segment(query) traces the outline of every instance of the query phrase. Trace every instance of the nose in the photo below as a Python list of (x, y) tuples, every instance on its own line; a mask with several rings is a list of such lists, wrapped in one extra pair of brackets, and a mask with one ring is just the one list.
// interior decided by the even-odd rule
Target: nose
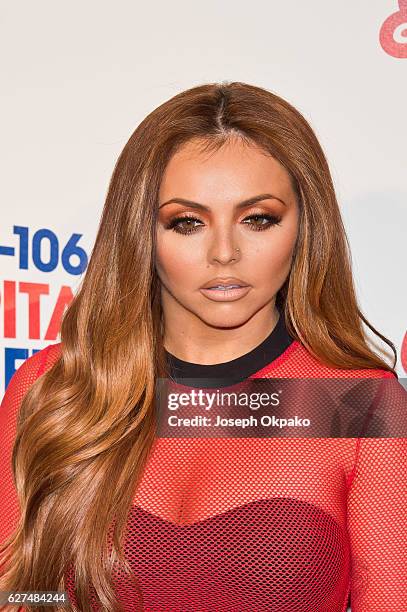
[(210, 262), (215, 262), (223, 264), (227, 264), (234, 260), (240, 259), (241, 252), (234, 239), (233, 235), (230, 233), (228, 234), (223, 232), (214, 239), (209, 247), (208, 258)]

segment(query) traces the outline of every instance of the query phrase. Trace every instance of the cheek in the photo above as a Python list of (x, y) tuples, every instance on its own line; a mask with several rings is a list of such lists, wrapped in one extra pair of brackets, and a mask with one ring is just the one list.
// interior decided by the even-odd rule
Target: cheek
[(170, 285), (173, 282), (179, 283), (182, 278), (182, 284), (188, 284), (188, 281), (194, 279), (199, 271), (202, 267), (202, 262), (201, 255), (198, 249), (194, 248), (187, 244), (187, 240), (183, 241), (178, 240), (176, 244), (169, 240), (165, 240), (161, 238), (157, 240), (156, 259), (156, 263), (157, 271), (160, 277), (167, 280)]
[(267, 278), (270, 281), (274, 284), (280, 285), (285, 279), (290, 271), (296, 236), (296, 232), (289, 232), (291, 233), (275, 235), (264, 242), (253, 254), (251, 264), (252, 273), (254, 281), (258, 281), (261, 286)]

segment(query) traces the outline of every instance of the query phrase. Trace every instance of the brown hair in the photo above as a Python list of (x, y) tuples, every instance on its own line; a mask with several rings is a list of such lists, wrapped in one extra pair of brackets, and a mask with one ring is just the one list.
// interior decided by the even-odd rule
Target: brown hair
[[(153, 110), (134, 131), (117, 160), (109, 186), (96, 240), (85, 276), (61, 323), (61, 357), (32, 387), (23, 399), (13, 455), (13, 468), (24, 522), (12, 536), (9, 568), (0, 581), (2, 590), (64, 590), (63, 575), (70, 563), (75, 567), (78, 602), (82, 611), (90, 610), (88, 586), (95, 590), (105, 610), (119, 610), (109, 569), (116, 561), (129, 571), (120, 546), (129, 510), (154, 438), (155, 426), (153, 407), (156, 376), (166, 376), (159, 280), (155, 268), (155, 238), (159, 184), (167, 162), (183, 143), (195, 138), (210, 148), (220, 147), (233, 136), (259, 145), (287, 169), (298, 197), (301, 221), (290, 274), (275, 299), (283, 310), (288, 331), (322, 362), (342, 369), (380, 368), (394, 372), (397, 356), (394, 345), (369, 323), (358, 307), (352, 276), (350, 252), (327, 161), (315, 134), (300, 112), (280, 97), (260, 87), (239, 82), (206, 84), (183, 91)], [(369, 347), (362, 322), (391, 347), (394, 354), (393, 367)], [(113, 561), (109, 559), (105, 541), (113, 520), (114, 524)]]

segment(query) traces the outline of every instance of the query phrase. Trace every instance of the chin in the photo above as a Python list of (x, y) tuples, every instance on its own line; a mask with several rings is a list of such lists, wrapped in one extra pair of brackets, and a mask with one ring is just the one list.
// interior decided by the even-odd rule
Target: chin
[(221, 308), (225, 312), (214, 313), (210, 317), (207, 309), (204, 313), (196, 313), (199, 318), (206, 324), (209, 326), (219, 328), (232, 328), (244, 325), (253, 315), (253, 313), (243, 312), (235, 307), (235, 312), (233, 312), (233, 307), (229, 303), (227, 308)]

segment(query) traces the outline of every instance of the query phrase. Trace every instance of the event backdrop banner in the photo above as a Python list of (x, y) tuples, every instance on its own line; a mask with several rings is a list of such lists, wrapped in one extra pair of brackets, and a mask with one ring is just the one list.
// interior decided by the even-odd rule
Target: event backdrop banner
[(61, 317), (75, 294), (87, 268), (108, 184), (116, 159), (133, 130), (152, 109), (182, 90), (204, 82), (242, 81), (262, 86), (284, 97), (303, 113), (317, 134), (329, 162), (349, 240), (358, 299), (366, 319), (395, 344), (398, 354), (397, 370), (401, 378), (407, 376), (407, 292), (406, 267), (407, 217), (406, 108), (407, 104), (407, 0), (367, 0), (351, 3), (329, 3), (319, 0), (303, 3), (255, 0), (250, 3), (232, 3), (201, 3), (193, 16), (187, 2), (176, 1), (162, 6), (125, 2), (115, 3), (75, 2), (62, 6), (58, 3), (3, 3), (0, 40), (7, 67), (3, 70), (2, 157), (0, 252), (0, 299), (1, 315), (0, 376), (1, 395), (22, 361), (49, 344), (58, 343)]

